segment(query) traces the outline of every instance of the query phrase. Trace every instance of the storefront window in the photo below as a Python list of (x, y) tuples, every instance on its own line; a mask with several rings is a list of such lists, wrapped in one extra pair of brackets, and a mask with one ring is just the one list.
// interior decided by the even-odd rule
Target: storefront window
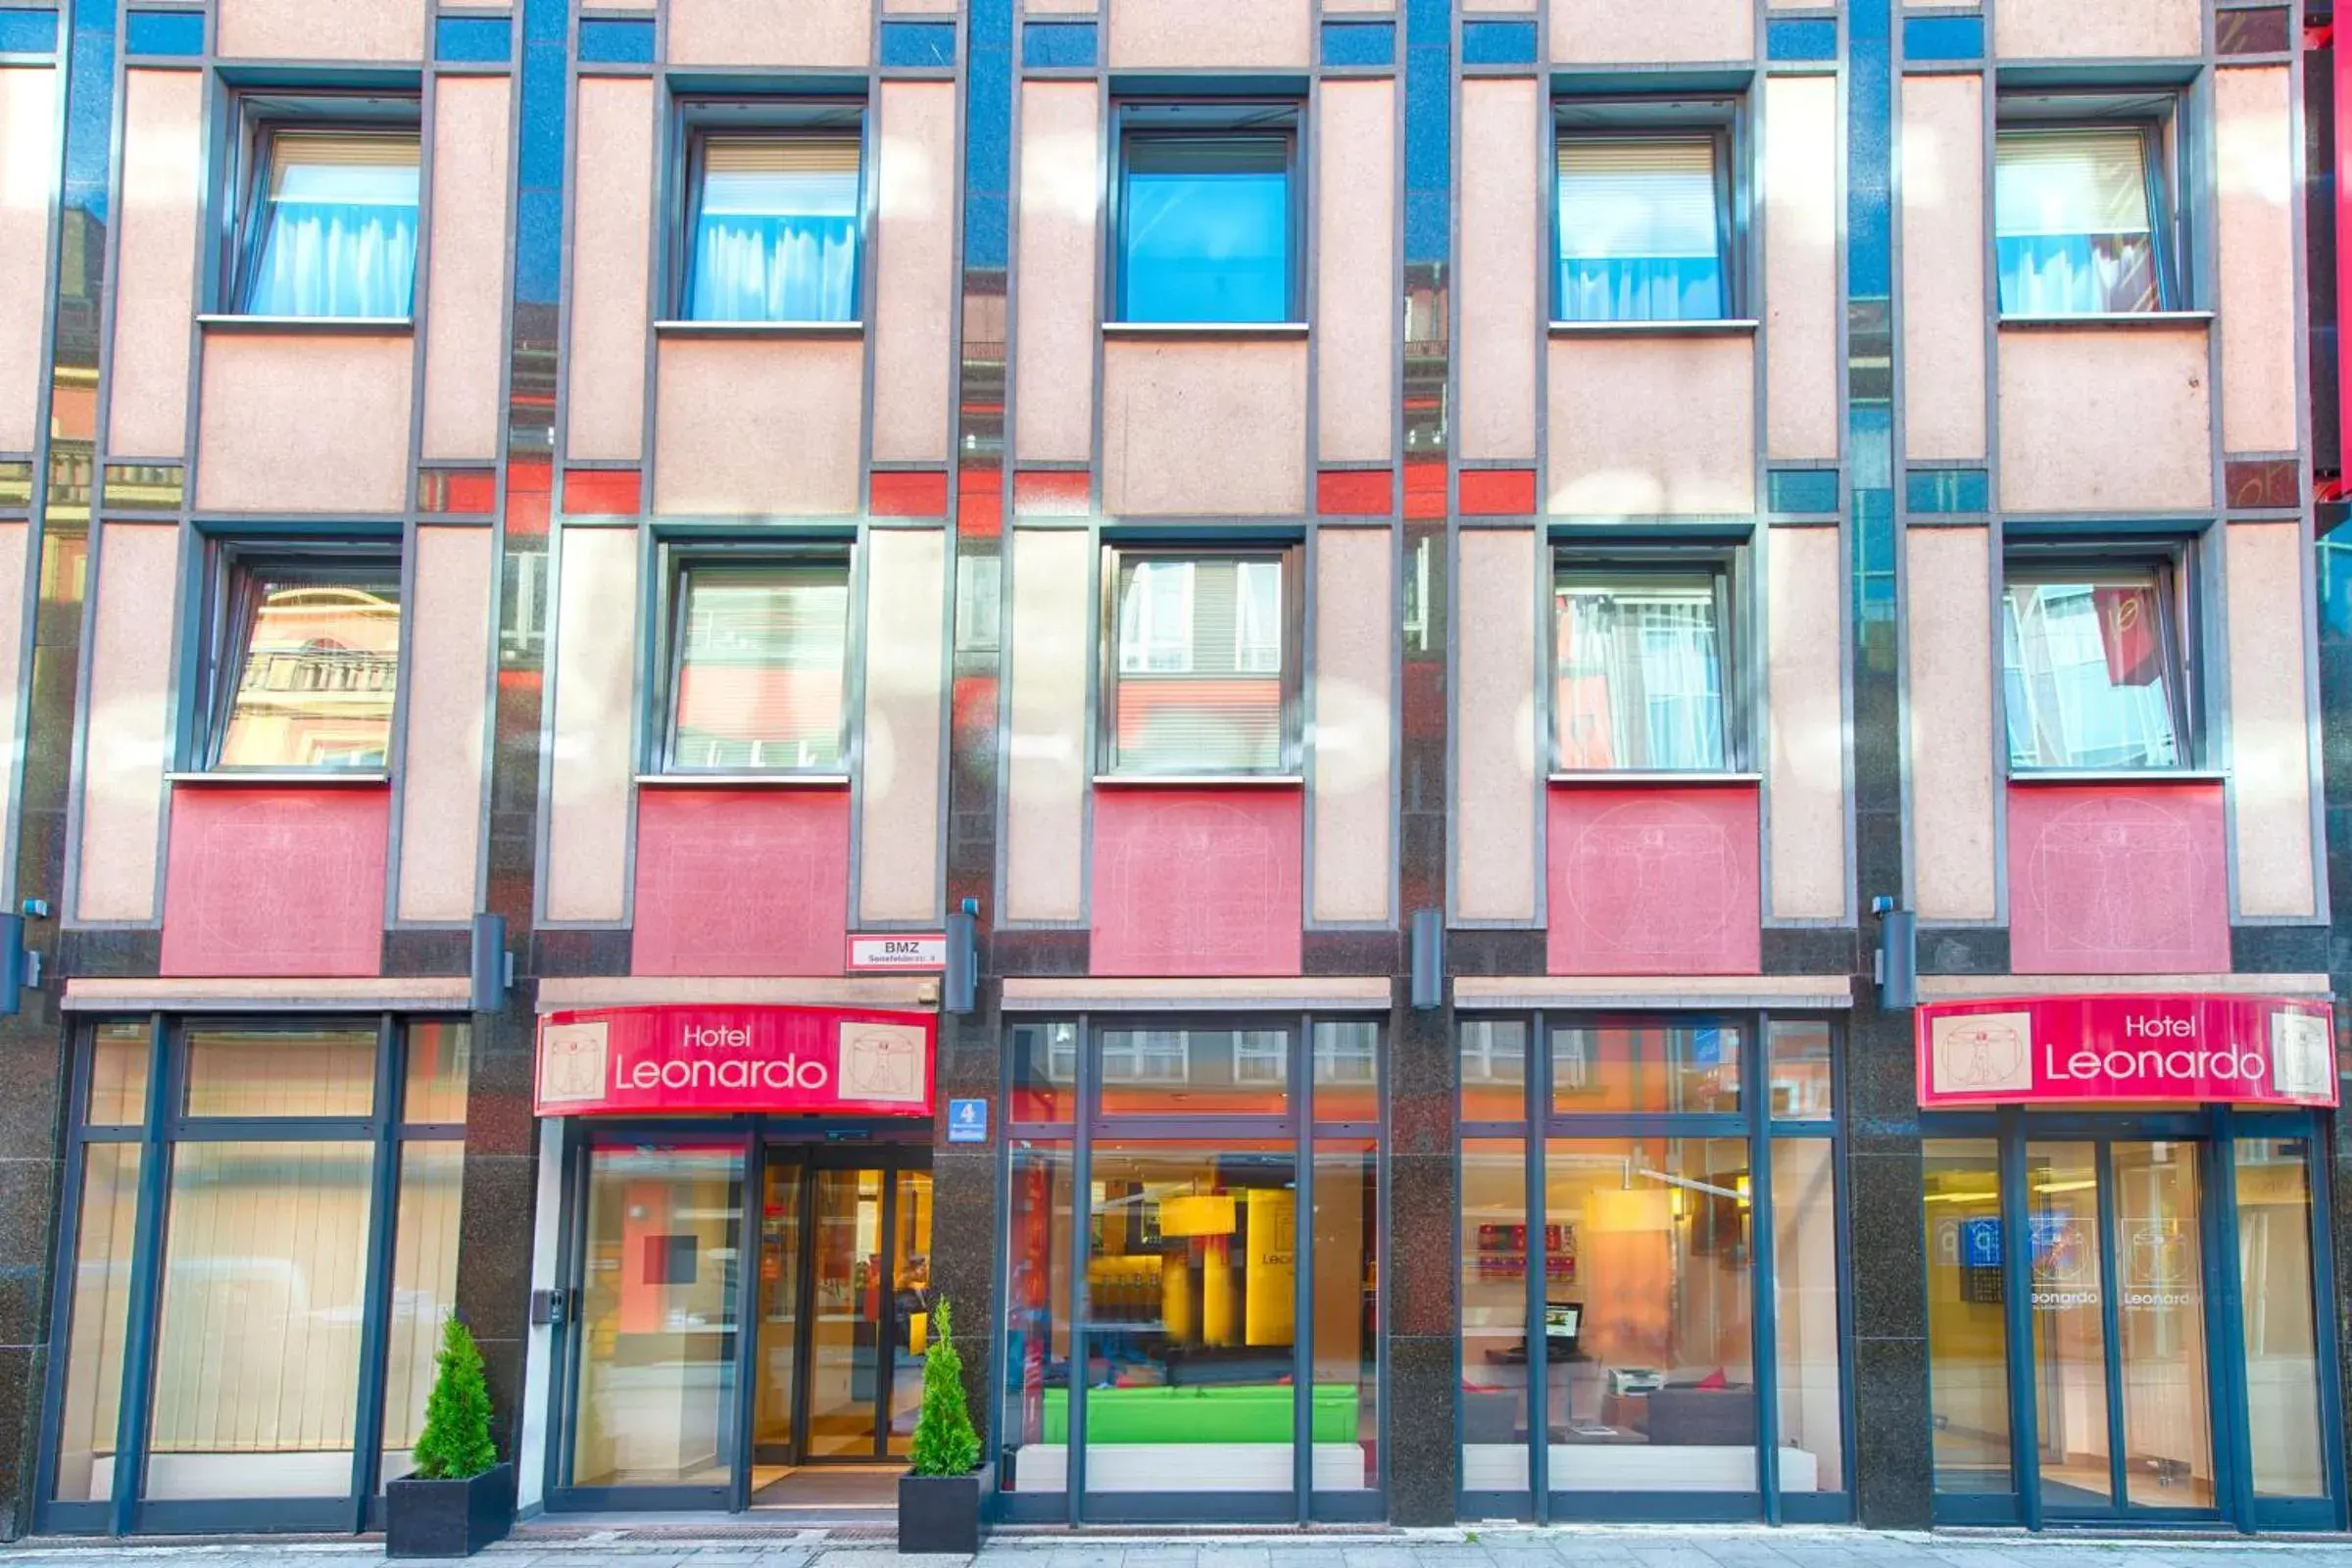
[(1460, 1027), (1460, 1113), (1463, 1123), (1494, 1122), (1524, 1123), (1527, 1115), (1526, 1075), (1528, 1025), (1518, 1020), (1466, 1020)]
[(932, 1243), (932, 1176), (929, 1171), (904, 1170), (896, 1173), (897, 1188), (890, 1253), (890, 1277), (895, 1298), (892, 1320), (895, 1334), (888, 1452), (901, 1456), (908, 1454), (920, 1406), (925, 1359), (932, 1340), (930, 1261)]
[(1622, 1024), (1555, 1027), (1548, 1032), (1554, 1114), (1608, 1112), (1736, 1112), (1741, 1107), (1742, 1029), (1737, 1023), (1709, 1021), (1687, 1024)]
[(1831, 1045), (1831, 1032), (1827, 1024), (1811, 1020), (1775, 1020), (1768, 1024), (1770, 1115), (1779, 1120), (1828, 1120), (1834, 1113)]
[(1107, 1116), (1281, 1115), (1289, 1109), (1290, 1031), (1278, 1028), (1211, 1029), (1112, 1028), (1099, 1033), (1102, 1112)]
[[(410, 1451), (422, 1425), (435, 1371), (442, 1322), (455, 1308), (465, 1148), (461, 1140), (416, 1140), (402, 1146), (392, 1293), (387, 1323), (383, 1452), (378, 1482), (403, 1476), (411, 1469)], [(462, 1078), (455, 1093), (464, 1095)]]
[(1930, 1139), (1924, 1147), (1929, 1357), (1934, 1481), (1936, 1491), (1971, 1493), (2005, 1492), (2012, 1489), (2000, 1182), (1996, 1145), (1991, 1139)]
[(86, 1149), (72, 1263), (72, 1302), (66, 1327), (66, 1370), (63, 1404), (58, 1425), (55, 1495), (59, 1500), (99, 1501), (112, 1496), (126, 1326), (130, 1298), (141, 1152), (137, 1144), (92, 1144)]
[(2318, 1328), (2314, 1309), (2309, 1143), (2300, 1139), (2240, 1139), (2234, 1145), (2237, 1216), (2245, 1364), (2254, 1491), (2259, 1497), (2316, 1497), (2328, 1494), (2320, 1396)]
[(1011, 1122), (1018, 1124), (1068, 1124), (1075, 1115), (1077, 1072), (1077, 1028), (1071, 1023), (1017, 1025), (1008, 1032), (1011, 1062)]
[(1825, 1139), (1776, 1139), (1772, 1146), (1773, 1261), (1779, 1422), (1778, 1481), (1783, 1494), (1845, 1491), (1838, 1254), (1837, 1167), (1834, 1145)]
[(144, 1022), (101, 1024), (93, 1031), (86, 1120), (91, 1126), (134, 1126), (145, 1121), (149, 1071), (152, 1047), (150, 1026)]
[(1373, 1122), (1379, 1119), (1379, 1027), (1371, 1022), (1318, 1022), (1311, 1034), (1313, 1115), (1318, 1122)]
[(1353, 1490), (1379, 1486), (1380, 1414), (1378, 1373), (1382, 1326), (1379, 1286), (1380, 1231), (1378, 1141), (1365, 1139), (1318, 1140), (1314, 1147), (1312, 1255), (1313, 1351), (1313, 1479), (1315, 1490)]
[(1462, 1491), (1475, 1494), (1527, 1494), (1530, 1486), (1528, 1420), (1529, 1357), (1526, 1144), (1517, 1139), (1465, 1140), (1461, 1157)]
[(1072, 1220), (1072, 1163), (1069, 1144), (1009, 1140), (1003, 1427), (1000, 1487), (1007, 1491), (1059, 1493), (1067, 1487)]
[(191, 1117), (247, 1118), (343, 1118), (368, 1116), (372, 1109), (378, 1038), (375, 1028), (353, 1029), (190, 1029), (185, 1036), (186, 1114)]

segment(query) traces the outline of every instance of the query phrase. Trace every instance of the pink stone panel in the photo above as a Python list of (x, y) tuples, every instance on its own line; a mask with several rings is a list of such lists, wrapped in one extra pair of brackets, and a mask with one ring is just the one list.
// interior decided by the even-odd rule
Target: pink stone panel
[(1395, 342), (1400, 323), (1396, 306), (1396, 89), (1393, 80), (1330, 80), (1322, 84), (1320, 102), (1317, 299), (1315, 343), (1320, 461), (1327, 462), (1388, 462), (1393, 453)]
[(1094, 822), (1092, 972), (1097, 975), (1207, 976), (1296, 975), (1301, 957), (1303, 804), (1295, 789), (1247, 787), (1224, 789), (1107, 789), (1097, 792)]
[(2202, 50), (2202, 0), (2002, 0), (1993, 11), (1993, 51), (2005, 62), (2011, 59), (2072, 57), (2130, 59), (2195, 56)]
[(1759, 798), (1754, 785), (1708, 787), (1552, 787), (1548, 811), (1548, 970), (1555, 974), (1752, 974), (1760, 971)]
[(643, 78), (594, 77), (579, 81), (575, 131), (575, 170), (596, 172), (575, 181), (570, 259), (569, 378), (564, 412), (566, 455), (573, 460), (641, 461), (644, 445), (645, 394), (644, 341), (649, 321), (655, 123), (653, 82)]
[(1768, 76), (1764, 89), (1765, 334), (1767, 450), (1773, 459), (1833, 459), (1838, 454), (1838, 382), (1844, 371), (1838, 334), (1843, 309), (1838, 285), (1838, 247), (1841, 214), (1838, 173), (1841, 149), (1838, 77), (1827, 75)]
[(1461, 89), (1461, 180), (1458, 441), (1464, 459), (1529, 461), (1537, 456), (1537, 383), (1544, 309), (1539, 302), (1543, 176), (1540, 124), (1548, 110), (1534, 79), (1513, 77), (1465, 81)]
[(505, 76), (447, 76), (438, 84), (427, 292), (422, 455), (426, 461), (495, 461), (502, 424), (505, 347), (504, 305), (507, 240), (510, 81)]
[(847, 516), (860, 510), (860, 439), (865, 345), (861, 338), (753, 338), (666, 339), (659, 350), (654, 508), (659, 514), (714, 515), (754, 514)]
[(190, 330), (193, 312), (202, 177), (203, 76), (189, 72), (137, 70), (125, 73), (115, 320), (109, 382), (109, 449), (112, 457), (177, 458), (184, 454)]
[(955, 277), (954, 243), (956, 188), (956, 90), (953, 82), (887, 82), (878, 90), (879, 189), (875, 225), (873, 458), (882, 462), (944, 462), (948, 454)]
[(1591, 514), (1746, 514), (1755, 507), (1755, 343), (1752, 335), (1729, 332), (1655, 336), (1564, 336), (1551, 341), (1548, 354), (1548, 512)]
[(177, 599), (180, 564), (179, 526), (105, 522), (97, 528), (95, 598), (87, 651), (86, 722), (81, 768), (74, 916), (84, 922), (151, 922), (157, 917), (156, 889), (167, 767), (172, 751), (169, 699), (174, 663), (171, 639), (156, 635), (156, 627)]
[(1012, 284), (1018, 315), (1018, 335), (1011, 347), (1014, 377), (1013, 441), (1021, 460), (1086, 462), (1093, 457), (1097, 319), (1097, 245), (1100, 228), (1102, 149), (1098, 90), (1093, 82), (1039, 80), (1020, 85), (1017, 256)]
[(218, 51), (223, 58), (310, 60), (418, 61), (425, 56), (426, 0), (220, 0), (218, 16)]
[(1985, 283), (1983, 80), (1978, 74), (1907, 74), (1902, 89), (1900, 218), (1903, 246), (1903, 351), (1906, 369), (1904, 419), (1909, 454), (1914, 458), (1982, 461), (1986, 453)]
[(1550, 14), (1549, 43), (1552, 61), (1564, 64), (1620, 64), (1642, 62), (1725, 62), (1746, 60), (1756, 54), (1754, 0), (1675, 0), (1671, 5), (1652, 0), (1554, 0)]
[(2296, 169), (2297, 124), (2288, 69), (2283, 66), (2254, 70), (2227, 70), (2214, 73), (2219, 167), (2219, 275), (2222, 332), (2222, 417), (2225, 452), (2293, 451), (2300, 440), (2296, 368), (2299, 349), (2297, 264), (2300, 259), (2292, 208), (2302, 191)]
[(390, 792), (383, 786), (337, 785), (256, 788), (182, 786), (172, 796), (160, 972), (169, 976), (374, 976), (381, 972)]
[(2178, 327), (2005, 327), (1998, 333), (1999, 505), (2011, 512), (2117, 512), (2207, 509), (2214, 505), (2207, 325), (2200, 322)]
[(670, 0), (668, 24), (668, 60), (671, 65), (853, 68), (862, 71), (870, 60), (874, 0)]
[(1298, 515), (1307, 507), (1306, 429), (1307, 344), (1299, 337), (1227, 339), (1211, 337), (1117, 339), (1104, 345), (1102, 424), (1104, 512), (1116, 515)]
[(47, 296), (47, 225), (56, 160), (55, 72), (48, 68), (0, 69), (0, 451), (26, 452), (34, 445)]
[(1312, 17), (1307, 0), (1108, 0), (1107, 58), (1113, 70), (1235, 68), (1253, 69), (1285, 67), (1302, 70), (1312, 63)]
[(484, 773), (496, 568), (491, 529), (477, 526), (421, 526), (416, 529), (406, 700), (406, 740), (401, 778), (402, 846), (398, 877), (397, 916), (404, 921), (465, 921), (475, 910), (484, 808)]
[(2100, 784), (2013, 785), (2007, 794), (2012, 970), (2021, 973), (2219, 973), (2230, 969), (2223, 785), (2216, 783), (2126, 785)]
[(850, 818), (849, 791), (829, 788), (750, 790), (651, 789), (639, 797), (633, 972), (642, 975), (838, 975), (845, 959)]
[(211, 510), (262, 513), (384, 513), (404, 510), (408, 494), (414, 349), (408, 330), (371, 334), (257, 333), (236, 329), (207, 334), (204, 356), (197, 481), (198, 506)]

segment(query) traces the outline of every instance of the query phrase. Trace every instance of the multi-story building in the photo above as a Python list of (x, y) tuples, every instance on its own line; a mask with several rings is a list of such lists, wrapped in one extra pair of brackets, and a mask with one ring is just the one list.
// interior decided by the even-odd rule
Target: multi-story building
[(2211, 0), (18, 0), (0, 12), (0, 680), (5, 891), (32, 959), (0, 1002), (0, 1533), (364, 1527), (414, 1440), (443, 1316), (479, 1337), (524, 1509), (735, 1508), (830, 1495), (902, 1453), (948, 1298), (1007, 1521), (1673, 1519), (2339, 1528), (2345, 1521), (2335, 955), (2321, 714), (2352, 712), (2352, 602), (2312, 529), (2334, 519), (2333, 51), (2313, 5)]

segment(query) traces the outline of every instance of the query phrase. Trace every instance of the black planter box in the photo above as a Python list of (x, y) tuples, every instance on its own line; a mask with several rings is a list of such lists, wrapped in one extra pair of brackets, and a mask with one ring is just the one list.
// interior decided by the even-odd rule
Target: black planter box
[(983, 1506), (990, 1490), (991, 1468), (984, 1466), (965, 1475), (947, 1477), (902, 1476), (899, 1482), (897, 1551), (901, 1554), (975, 1554), (979, 1549)]
[(406, 1477), (386, 1484), (386, 1556), (396, 1558), (467, 1556), (508, 1536), (514, 1518), (515, 1483), (512, 1463), (503, 1463), (467, 1480), (427, 1480)]

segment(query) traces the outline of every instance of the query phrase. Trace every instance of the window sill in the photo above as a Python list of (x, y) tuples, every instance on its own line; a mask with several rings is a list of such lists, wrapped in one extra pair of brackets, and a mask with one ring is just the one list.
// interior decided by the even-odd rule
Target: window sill
[(1556, 770), (1548, 775), (1548, 781), (1555, 785), (1605, 787), (1619, 785), (1675, 785), (1698, 787), (1760, 784), (1762, 776), (1759, 772), (1740, 771), (1650, 769), (1646, 770)]
[(826, 773), (810, 772), (660, 772), (636, 774), (634, 782), (640, 787), (666, 788), (841, 788), (851, 783), (847, 772)]
[(1753, 318), (1739, 318), (1685, 320), (1551, 320), (1547, 328), (1551, 337), (1630, 337), (1754, 336), (1760, 329), (1760, 320)]
[(1306, 338), (1310, 332), (1310, 324), (1304, 321), (1250, 322), (1153, 322), (1104, 320), (1100, 327), (1105, 340), (1125, 339), (1208, 338), (1236, 340)]
[(653, 323), (657, 338), (699, 338), (743, 339), (776, 338), (828, 340), (862, 338), (865, 329), (862, 320), (719, 321), (665, 319)]
[(390, 783), (390, 774), (385, 770), (273, 769), (169, 770), (165, 776), (169, 783), (230, 787), (280, 787), (304, 785), (340, 786), (381, 786)]
[(199, 314), (197, 321), (206, 332), (376, 337), (414, 334), (415, 324), (412, 317), (361, 318), (267, 316), (219, 313)]
[(2178, 328), (2213, 323), (2216, 315), (2210, 311), (2159, 311), (2064, 315), (2001, 315), (1996, 322), (2001, 330), (2041, 331), (2076, 329), (2116, 330)]
[(1097, 773), (1093, 782), (1098, 787), (1128, 788), (1279, 788), (1298, 787), (1303, 785), (1303, 775), (1298, 773), (1214, 773), (1181, 774)]
[(2225, 782), (2230, 778), (2229, 770), (2216, 768), (2098, 769), (2047, 768), (2010, 771), (2007, 777), (2008, 784), (2025, 786), (2096, 783), (2103, 784), (2157, 784)]

